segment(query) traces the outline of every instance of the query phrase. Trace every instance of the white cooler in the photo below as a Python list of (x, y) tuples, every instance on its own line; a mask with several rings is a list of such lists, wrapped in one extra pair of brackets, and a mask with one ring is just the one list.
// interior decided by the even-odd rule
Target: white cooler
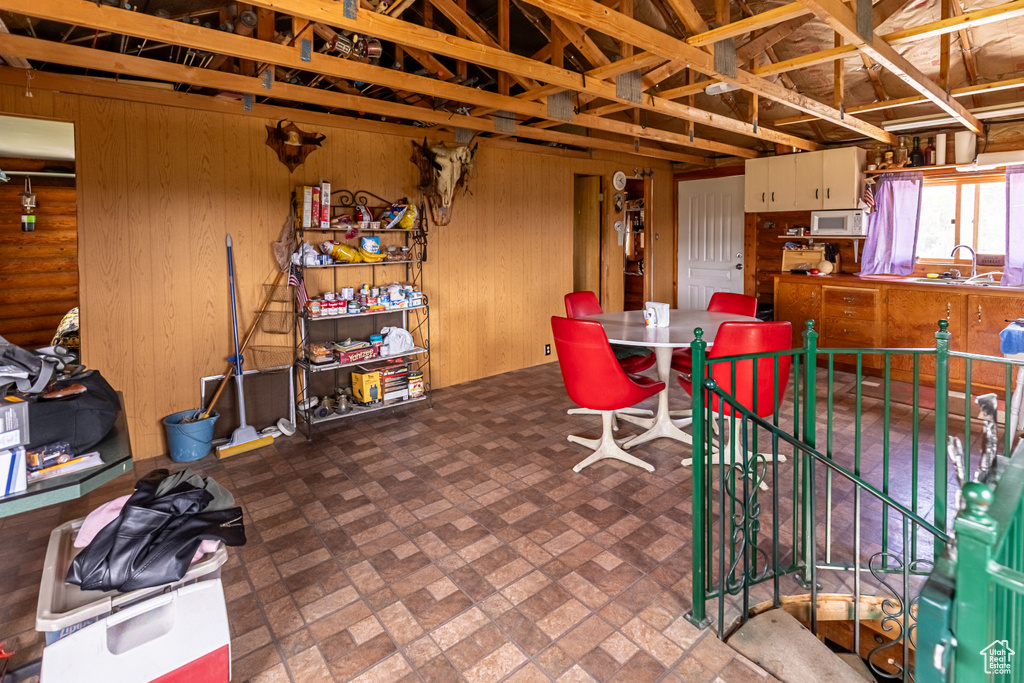
[(46, 634), (47, 646), (43, 651), (41, 683), (185, 683), (227, 683), (230, 679), (230, 638), (224, 594), (219, 575), (227, 556), (224, 546), (191, 566), (183, 580), (176, 583), (126, 593), (83, 590), (64, 581), (70, 563), (80, 550), (72, 545), (83, 520), (74, 520), (58, 527), (51, 534), (44, 567), (37, 610), (36, 629)]

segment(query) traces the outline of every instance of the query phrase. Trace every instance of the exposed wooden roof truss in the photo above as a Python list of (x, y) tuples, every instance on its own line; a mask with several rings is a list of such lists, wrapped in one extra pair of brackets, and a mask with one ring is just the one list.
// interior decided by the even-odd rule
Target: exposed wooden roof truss
[[(90, 76), (142, 79), (171, 84), (172, 89), (238, 100), (240, 108), (262, 103), (448, 131), (460, 139), (470, 135), (578, 150), (601, 149), (708, 167), (760, 155), (775, 145), (813, 151), (829, 143), (858, 139), (893, 145), (895, 136), (878, 125), (903, 106), (950, 116), (965, 128), (982, 133), (982, 124), (960, 100), (969, 95), (971, 107), (982, 106), (984, 96), (1024, 87), (1024, 73), (983, 74), (976, 57), (975, 29), (1024, 17), (1024, 0), (997, 2), (965, 10), (960, 0), (943, 0), (939, 18), (882, 31), (887, 20), (905, 10), (909, 0), (796, 0), (699, 0), (423, 0), (359, 0), (355, 13), (345, 9), (352, 4), (327, 0), (253, 0), (226, 5), (194, 7), (190, 0), (166, 0), (177, 9), (148, 14), (89, 0), (0, 0), (0, 59), (8, 70), (33, 68), (72, 80)], [(901, 52), (928, 40), (940, 45), (937, 74), (932, 77)], [(828, 44), (799, 55), (790, 46), (827, 27)], [(851, 90), (849, 76), (864, 70), (874, 94), (869, 102)], [(958, 45), (964, 82), (951, 81), (952, 45)], [(828, 68), (832, 93), (820, 92), (820, 68)]]

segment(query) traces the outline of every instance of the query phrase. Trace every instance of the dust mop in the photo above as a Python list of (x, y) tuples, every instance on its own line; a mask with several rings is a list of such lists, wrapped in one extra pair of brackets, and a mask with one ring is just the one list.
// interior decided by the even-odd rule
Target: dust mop
[(246, 422), (244, 394), (244, 377), (242, 369), (243, 360), (239, 346), (232, 244), (230, 234), (226, 238), (233, 332), (235, 354), (229, 361), (234, 363), (234, 372), (238, 397), (238, 406), (240, 426), (233, 431), (230, 441), (217, 449), (217, 457), (221, 459), (272, 444), (274, 439), (271, 435), (262, 435)]

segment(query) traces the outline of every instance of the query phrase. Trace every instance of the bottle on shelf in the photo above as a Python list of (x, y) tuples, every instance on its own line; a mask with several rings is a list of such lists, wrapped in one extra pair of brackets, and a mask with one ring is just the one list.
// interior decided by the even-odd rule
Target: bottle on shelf
[(913, 139), (913, 147), (909, 156), (910, 161), (909, 165), (912, 167), (919, 167), (925, 165), (925, 158), (920, 146), (920, 138), (915, 136)]
[(936, 151), (934, 145), (934, 138), (928, 137), (926, 140), (926, 146), (924, 150), (924, 161), (925, 165), (934, 166), (936, 163)]
[(906, 136), (899, 136), (899, 145), (896, 150), (896, 154), (895, 163), (897, 167), (904, 167), (908, 165), (909, 159), (909, 150), (907, 146)]

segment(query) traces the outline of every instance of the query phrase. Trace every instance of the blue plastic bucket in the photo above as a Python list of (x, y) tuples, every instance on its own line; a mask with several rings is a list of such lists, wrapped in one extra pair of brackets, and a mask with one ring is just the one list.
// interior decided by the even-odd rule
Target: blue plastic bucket
[(192, 409), (175, 413), (168, 416), (163, 419), (167, 437), (170, 458), (175, 462), (181, 463), (190, 462), (201, 459), (211, 451), (214, 430), (214, 426), (219, 414), (211, 411), (210, 416), (202, 421), (180, 424), (181, 419), (195, 414), (196, 410)]

